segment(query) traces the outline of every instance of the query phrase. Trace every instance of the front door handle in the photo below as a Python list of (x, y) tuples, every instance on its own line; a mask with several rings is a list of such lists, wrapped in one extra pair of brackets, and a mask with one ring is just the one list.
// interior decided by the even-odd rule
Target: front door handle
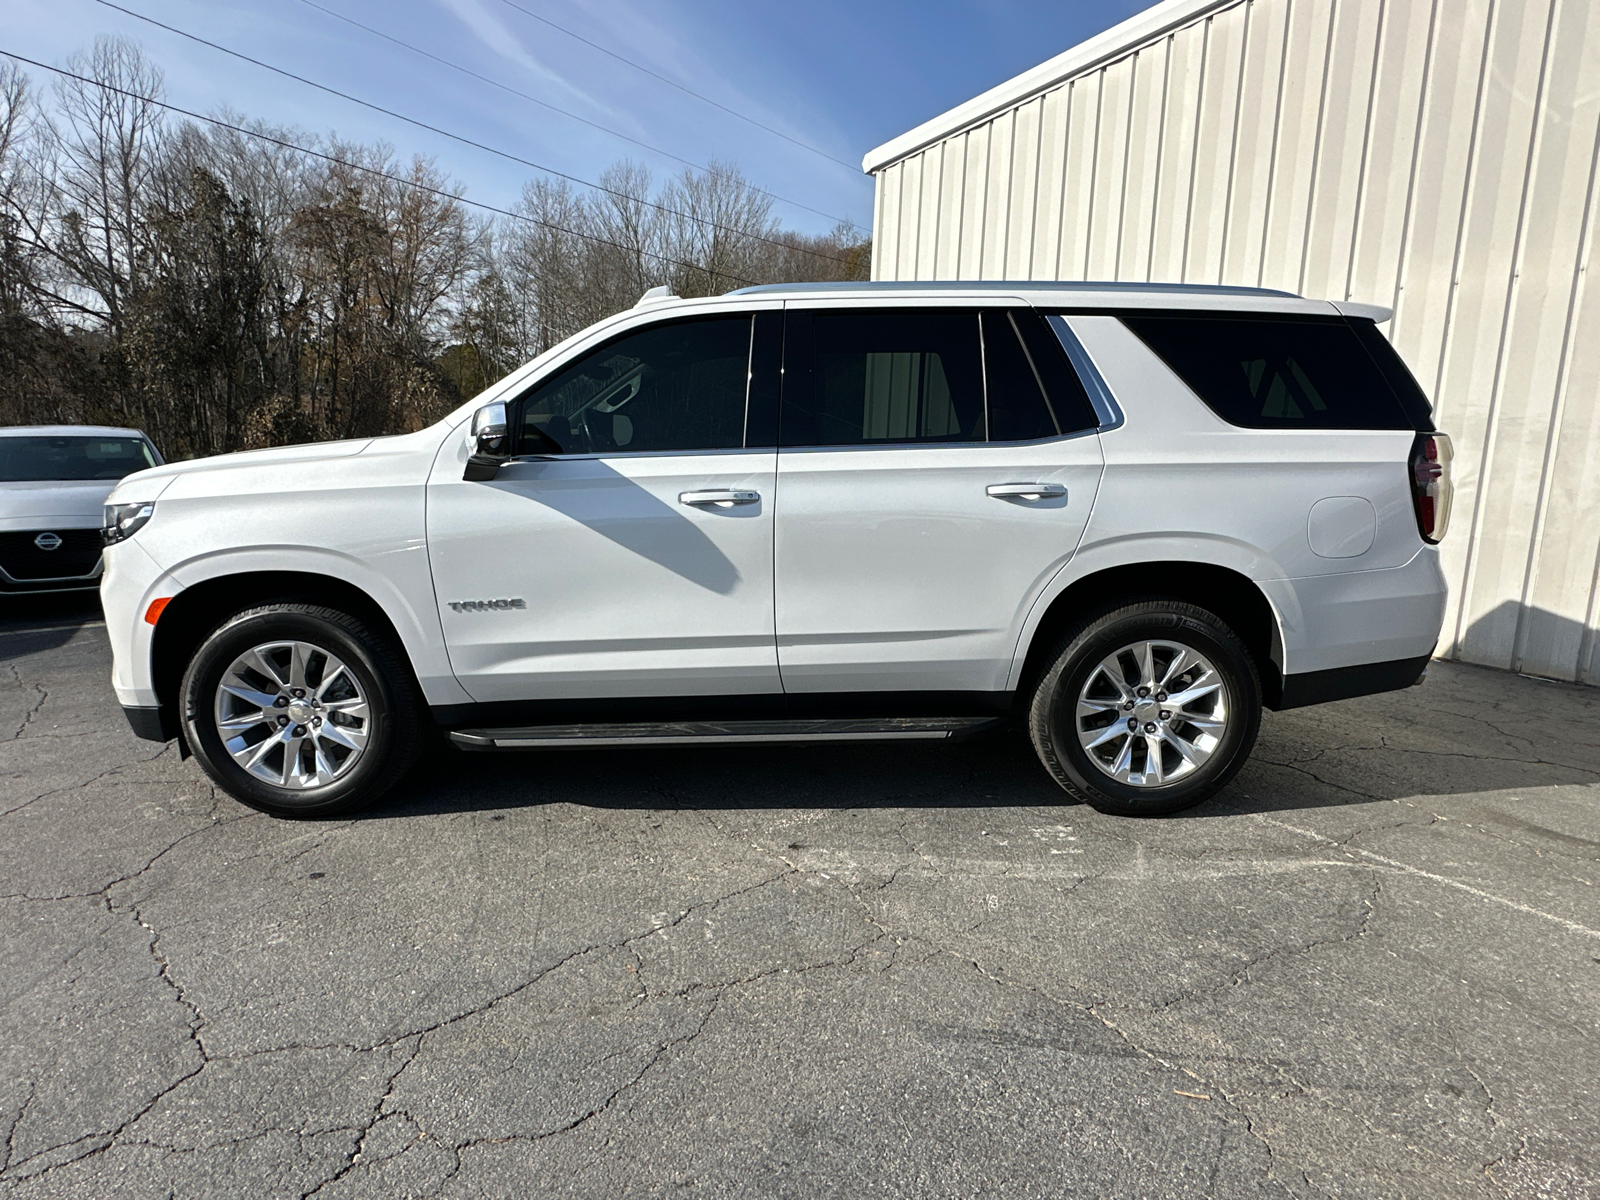
[(1057, 483), (1006, 483), (989, 485), (986, 489), (987, 496), (1003, 498), (1018, 498), (1034, 500), (1046, 498), (1059, 498), (1067, 495), (1067, 489), (1065, 485)]
[(761, 500), (759, 492), (753, 490), (733, 489), (715, 489), (709, 490), (684, 492), (679, 494), (679, 503), (689, 506), (708, 506), (727, 507), (757, 503)]

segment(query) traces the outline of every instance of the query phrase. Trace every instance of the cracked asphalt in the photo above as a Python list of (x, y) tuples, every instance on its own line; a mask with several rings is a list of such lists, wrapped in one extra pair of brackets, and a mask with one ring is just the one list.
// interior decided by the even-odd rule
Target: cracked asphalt
[(129, 734), (108, 685), (109, 651), (93, 607), (55, 602), (0, 613), (0, 1064), (0, 1197), (861, 1197), (1595, 1197), (1600, 1185), (1600, 691), (1438, 663), (1421, 689), (1266, 717), (1256, 757), (1218, 801), (1170, 820), (1127, 822), (1066, 802), (1015, 734), (958, 744), (440, 756), (380, 809), (355, 820), (302, 825), (260, 815), (215, 792), (193, 762)]

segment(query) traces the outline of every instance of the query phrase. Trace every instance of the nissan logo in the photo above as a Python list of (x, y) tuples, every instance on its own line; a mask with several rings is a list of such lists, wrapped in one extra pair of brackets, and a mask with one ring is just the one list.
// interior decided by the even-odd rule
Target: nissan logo
[(61, 546), (62, 540), (56, 533), (47, 531), (39, 534), (34, 540), (35, 547), (43, 551), (54, 551)]

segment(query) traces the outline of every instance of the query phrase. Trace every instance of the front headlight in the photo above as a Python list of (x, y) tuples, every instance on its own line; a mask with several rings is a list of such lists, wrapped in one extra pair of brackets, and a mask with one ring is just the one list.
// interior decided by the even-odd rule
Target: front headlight
[(104, 508), (104, 524), (102, 530), (103, 543), (108, 546), (127, 539), (148, 523), (154, 512), (154, 502), (107, 504)]

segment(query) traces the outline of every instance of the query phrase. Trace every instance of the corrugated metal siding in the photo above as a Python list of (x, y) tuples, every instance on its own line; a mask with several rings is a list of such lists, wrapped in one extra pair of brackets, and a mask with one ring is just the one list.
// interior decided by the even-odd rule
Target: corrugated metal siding
[(1435, 401), (1439, 424), (1456, 439), (1457, 509), (1442, 553), (1452, 589), (1441, 654), (1558, 678), (1600, 680), (1600, 299), (1586, 279), (1595, 239), (1596, 169), (1600, 159), (1600, 5), (1590, 0), (1241, 0), (878, 171), (874, 271), (879, 279), (1106, 279), (1241, 283), (1395, 306), (1388, 333)]

